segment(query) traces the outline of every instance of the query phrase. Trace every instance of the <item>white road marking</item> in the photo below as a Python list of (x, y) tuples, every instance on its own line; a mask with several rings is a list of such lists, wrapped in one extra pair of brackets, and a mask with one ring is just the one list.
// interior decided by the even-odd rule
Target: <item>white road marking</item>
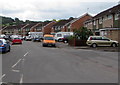
[(13, 72), (20, 72), (20, 70), (16, 70), (12, 69)]
[(22, 60), (20, 59), (11, 67), (13, 68)]
[(28, 52), (23, 56), (25, 57), (29, 52)]
[(6, 74), (3, 74), (1, 78), (0, 76), (0, 80), (2, 80), (4, 76), (5, 78)]
[[(13, 69), (21, 60), (25, 60), (22, 58), (18, 60), (12, 67)], [(29, 53), (28, 51), (27, 53), (25, 53), (24, 57)]]
[(23, 83), (23, 74), (21, 74), (20, 83)]

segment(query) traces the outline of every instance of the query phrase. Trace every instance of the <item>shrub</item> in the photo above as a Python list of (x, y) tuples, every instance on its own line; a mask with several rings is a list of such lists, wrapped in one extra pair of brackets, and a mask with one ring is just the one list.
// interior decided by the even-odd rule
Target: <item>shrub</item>
[(81, 28), (74, 30), (74, 36), (78, 39), (83, 40), (87, 40), (89, 36), (93, 35), (92, 31), (89, 30), (85, 27), (81, 27)]

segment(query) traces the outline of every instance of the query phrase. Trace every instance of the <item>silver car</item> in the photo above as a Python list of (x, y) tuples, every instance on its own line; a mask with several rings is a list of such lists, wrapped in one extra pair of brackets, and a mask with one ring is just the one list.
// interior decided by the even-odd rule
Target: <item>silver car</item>
[(112, 40), (104, 36), (90, 36), (87, 41), (86, 44), (89, 46), (95, 47), (100, 46), (108, 46), (117, 47), (118, 45), (118, 41)]

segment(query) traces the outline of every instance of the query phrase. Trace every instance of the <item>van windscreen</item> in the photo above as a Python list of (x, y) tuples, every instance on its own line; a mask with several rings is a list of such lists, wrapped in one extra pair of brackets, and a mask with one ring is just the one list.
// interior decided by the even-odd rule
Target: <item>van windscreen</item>
[(43, 39), (48, 40), (54, 40), (54, 38), (52, 37), (46, 37)]

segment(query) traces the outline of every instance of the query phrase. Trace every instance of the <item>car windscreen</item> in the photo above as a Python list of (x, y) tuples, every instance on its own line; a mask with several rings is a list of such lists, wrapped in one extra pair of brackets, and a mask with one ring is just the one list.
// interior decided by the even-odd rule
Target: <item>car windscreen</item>
[(54, 40), (54, 38), (52, 37), (44, 37), (44, 40)]

